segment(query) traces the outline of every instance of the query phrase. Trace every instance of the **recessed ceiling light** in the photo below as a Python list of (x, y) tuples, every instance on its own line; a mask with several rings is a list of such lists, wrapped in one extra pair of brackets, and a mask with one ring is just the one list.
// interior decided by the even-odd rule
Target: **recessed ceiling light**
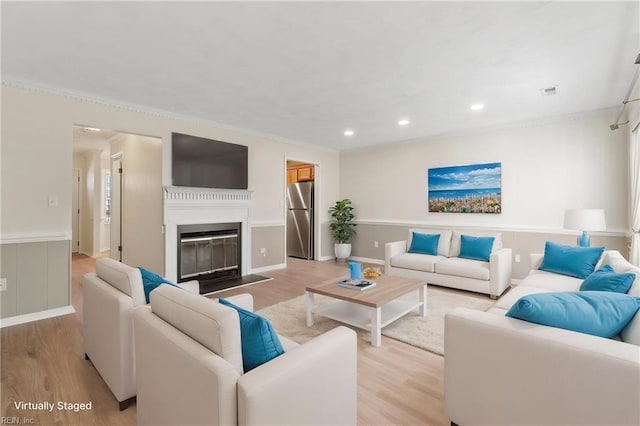
[(100, 132), (101, 130), (102, 129), (90, 127), (85, 127), (82, 129), (86, 132)]
[(397, 122), (399, 126), (405, 126), (409, 124), (411, 122), (407, 119), (402, 119)]
[(352, 136), (354, 135), (354, 131), (349, 129), (347, 130), (345, 130), (344, 133), (345, 136)]
[(470, 110), (474, 111), (478, 111), (484, 109), (485, 105), (483, 104), (477, 103), (479, 104), (474, 104), (470, 106)]

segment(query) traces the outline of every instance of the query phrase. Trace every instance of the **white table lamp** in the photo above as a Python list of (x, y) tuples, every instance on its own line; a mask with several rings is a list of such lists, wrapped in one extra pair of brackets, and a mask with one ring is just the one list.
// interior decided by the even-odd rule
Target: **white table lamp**
[(582, 231), (582, 234), (578, 236), (577, 244), (582, 247), (590, 247), (590, 238), (587, 231), (602, 231), (606, 229), (604, 209), (569, 209), (565, 211), (564, 228)]

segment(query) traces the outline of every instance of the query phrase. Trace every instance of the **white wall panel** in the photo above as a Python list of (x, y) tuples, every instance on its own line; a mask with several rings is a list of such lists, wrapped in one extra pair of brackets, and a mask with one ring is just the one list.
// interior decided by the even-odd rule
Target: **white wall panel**
[(15, 284), (17, 288), (17, 314), (20, 315), (46, 310), (48, 297), (47, 280), (47, 243), (25, 243), (17, 245), (16, 269), (17, 273), (17, 280)]

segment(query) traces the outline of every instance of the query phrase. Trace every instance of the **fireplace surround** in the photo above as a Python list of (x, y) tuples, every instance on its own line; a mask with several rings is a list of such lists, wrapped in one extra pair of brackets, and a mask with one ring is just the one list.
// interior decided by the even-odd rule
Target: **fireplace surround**
[[(249, 271), (251, 247), (250, 240), (249, 224), (251, 199), (252, 191), (244, 190), (227, 190), (166, 186), (164, 190), (165, 275), (167, 278), (176, 282), (181, 280), (178, 263), (180, 239), (178, 229), (192, 229), (197, 230), (186, 234), (200, 232), (198, 227), (226, 226), (233, 223), (238, 229), (237, 271), (240, 276), (248, 275)], [(198, 235), (191, 235), (192, 238), (198, 238)], [(189, 279), (202, 279), (195, 276)], [(218, 269), (226, 267), (221, 266), (213, 269)], [(194, 227), (181, 228), (188, 225)]]
[(217, 280), (241, 277), (241, 223), (210, 223), (212, 224), (182, 225), (177, 225), (177, 272), (178, 282), (188, 281), (193, 279), (202, 280)]

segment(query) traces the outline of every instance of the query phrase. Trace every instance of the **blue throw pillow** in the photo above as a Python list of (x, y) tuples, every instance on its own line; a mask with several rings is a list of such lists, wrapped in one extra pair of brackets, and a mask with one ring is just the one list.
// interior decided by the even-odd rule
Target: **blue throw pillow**
[(581, 291), (609, 291), (621, 293), (627, 293), (631, 287), (635, 279), (635, 274), (631, 273), (616, 273), (610, 265), (605, 265), (591, 274), (585, 279), (580, 288)]
[(545, 245), (545, 250), (543, 260), (539, 270), (546, 271), (583, 279), (590, 275), (593, 271), (604, 250), (604, 247), (582, 247), (562, 245), (547, 241)]
[(521, 298), (511, 307), (506, 316), (545, 325), (608, 338), (616, 336), (633, 318), (640, 307), (640, 298), (614, 292), (592, 291), (584, 291), (580, 292), (542, 293), (525, 296)]
[(240, 322), (242, 354), (243, 360), (243, 367), (245, 373), (255, 368), (284, 353), (284, 350), (272, 325), (266, 318), (237, 306), (226, 300), (221, 298), (218, 303), (228, 306), (237, 310), (239, 314)]
[(426, 234), (414, 232), (412, 234), (412, 241), (410, 247), (408, 251), (410, 253), (425, 254), (430, 255), (437, 255), (438, 246), (439, 242), (440, 234)]
[(475, 237), (461, 234), (460, 253), (458, 257), (467, 259), (484, 261), (489, 262), (491, 253), (495, 237)]
[(150, 293), (156, 288), (162, 284), (166, 284), (178, 287), (177, 285), (169, 281), (155, 273), (148, 270), (142, 267), (138, 267), (141, 273), (146, 302), (147, 304), (149, 303)]

